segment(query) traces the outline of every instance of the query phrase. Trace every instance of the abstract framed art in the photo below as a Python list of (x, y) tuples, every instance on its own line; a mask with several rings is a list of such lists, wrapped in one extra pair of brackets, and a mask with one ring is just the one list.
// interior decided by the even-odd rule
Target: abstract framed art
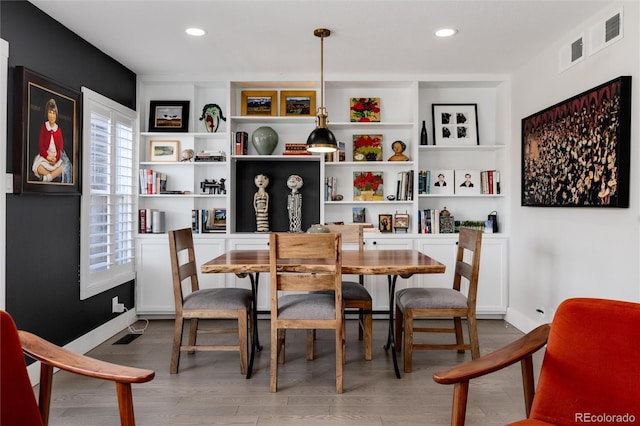
[(475, 145), (479, 145), (477, 109), (477, 104), (433, 104), (432, 109), (434, 144), (439, 145), (460, 146)]
[(526, 206), (569, 207), (612, 207), (627, 208), (629, 204), (630, 144), (631, 112), (631, 76), (621, 76), (522, 119), (522, 192), (521, 205)]
[(188, 128), (190, 101), (166, 101), (152, 100), (150, 103), (149, 126), (149, 132), (187, 132)]
[(64, 86), (22, 66), (17, 66), (16, 71), (16, 103), (15, 126), (16, 143), (14, 151), (14, 193), (67, 194), (80, 196), (80, 164), (81, 158), (80, 151), (82, 135), (80, 117), (82, 109), (82, 98), (80, 92)]

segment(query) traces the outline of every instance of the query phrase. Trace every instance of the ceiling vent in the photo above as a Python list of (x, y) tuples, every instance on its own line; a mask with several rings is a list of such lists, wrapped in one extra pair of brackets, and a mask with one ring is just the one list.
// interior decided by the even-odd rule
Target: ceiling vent
[(561, 47), (559, 54), (560, 73), (579, 62), (583, 60), (584, 56), (584, 38), (583, 34), (576, 37), (569, 43)]
[(592, 27), (591, 28), (589, 35), (590, 48), (589, 53), (591, 55), (623, 38), (623, 13), (622, 8), (612, 13)]

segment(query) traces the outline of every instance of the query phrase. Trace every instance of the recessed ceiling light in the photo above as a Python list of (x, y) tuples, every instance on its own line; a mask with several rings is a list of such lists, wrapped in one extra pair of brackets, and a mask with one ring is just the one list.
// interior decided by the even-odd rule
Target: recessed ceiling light
[(445, 28), (443, 29), (437, 30), (435, 33), (436, 36), (441, 37), (449, 37), (454, 35), (458, 32), (457, 31), (456, 29)]
[(189, 35), (198, 37), (200, 36), (204, 36), (206, 33), (206, 31), (202, 29), (198, 28), (188, 28), (184, 31)]

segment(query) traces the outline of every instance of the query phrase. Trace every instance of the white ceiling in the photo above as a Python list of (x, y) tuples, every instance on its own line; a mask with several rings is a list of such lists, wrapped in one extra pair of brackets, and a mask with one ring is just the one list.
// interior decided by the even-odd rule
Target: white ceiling
[[(255, 0), (170, 1), (166, 0), (29, 0), (35, 5), (92, 44), (140, 75), (167, 75), (201, 73), (235, 78), (242, 73), (299, 74), (320, 73), (320, 40), (312, 35), (315, 28), (329, 28), (333, 34), (324, 41), (324, 68), (326, 77), (336, 74), (371, 74), (510, 73), (524, 64), (528, 57), (557, 42), (569, 42), (573, 31), (600, 11), (612, 7), (612, 1), (558, 0), (463, 1), (401, 0)], [(453, 27), (459, 30), (459, 35), (448, 39), (437, 39), (432, 33), (440, 27)], [(203, 27), (209, 33), (198, 39), (187, 36), (183, 29), (193, 26)]]

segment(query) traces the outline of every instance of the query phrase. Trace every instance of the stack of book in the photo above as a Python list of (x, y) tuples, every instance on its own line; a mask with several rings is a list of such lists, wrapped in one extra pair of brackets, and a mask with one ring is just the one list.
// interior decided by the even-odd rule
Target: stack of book
[(283, 155), (311, 155), (306, 149), (306, 144), (304, 143), (285, 143), (285, 149), (283, 153)]
[(337, 195), (337, 178), (335, 177), (325, 177), (325, 183), (324, 200), (327, 201), (331, 201), (335, 200), (335, 196)]
[(481, 171), (481, 194), (500, 194), (500, 172), (496, 170), (489, 170), (487, 171)]
[(144, 169), (139, 169), (140, 189), (140, 194), (157, 194), (166, 193), (167, 189), (167, 175), (164, 173), (160, 173), (155, 171), (151, 169)]
[(412, 170), (402, 172), (397, 172), (397, 181), (396, 200), (401, 201), (413, 201), (413, 183), (414, 171)]
[(165, 212), (154, 209), (139, 209), (138, 220), (138, 231), (140, 234), (153, 233), (165, 233)]

